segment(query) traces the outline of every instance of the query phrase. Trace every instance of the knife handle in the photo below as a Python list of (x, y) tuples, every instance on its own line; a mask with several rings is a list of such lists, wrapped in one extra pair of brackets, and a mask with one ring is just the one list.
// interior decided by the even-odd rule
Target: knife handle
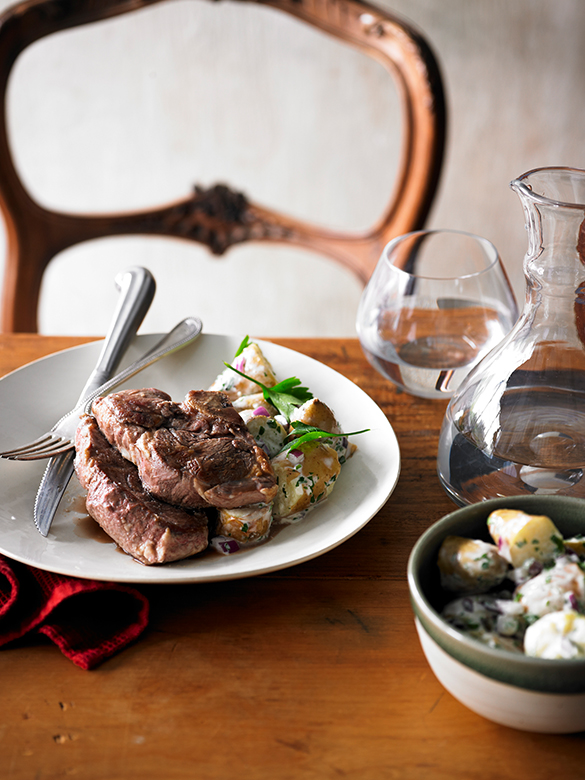
[(156, 284), (153, 276), (146, 268), (139, 266), (134, 266), (116, 276), (116, 285), (120, 291), (120, 298), (96, 365), (81, 393), (78, 403), (82, 401), (86, 396), (106, 381), (114, 372), (141, 324), (149, 308), (155, 294)]

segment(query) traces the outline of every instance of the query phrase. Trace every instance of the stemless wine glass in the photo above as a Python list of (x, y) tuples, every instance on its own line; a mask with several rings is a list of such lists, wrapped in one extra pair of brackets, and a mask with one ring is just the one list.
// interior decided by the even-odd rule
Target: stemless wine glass
[(514, 295), (496, 248), (485, 238), (454, 230), (416, 231), (396, 238), (386, 246), (360, 301), (356, 326), (362, 349), (373, 366), (383, 375), (405, 391), (426, 398), (449, 398), (474, 365), (504, 337), (515, 323), (518, 313)]

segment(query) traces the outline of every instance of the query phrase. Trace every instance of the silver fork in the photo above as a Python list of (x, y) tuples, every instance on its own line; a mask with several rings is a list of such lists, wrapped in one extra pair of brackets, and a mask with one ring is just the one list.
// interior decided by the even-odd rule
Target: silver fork
[(79, 418), (90, 411), (92, 403), (97, 397), (105, 395), (113, 389), (166, 355), (178, 350), (192, 342), (200, 335), (202, 328), (202, 321), (195, 317), (187, 317), (176, 326), (143, 356), (101, 385), (59, 420), (46, 434), (18, 448), (0, 452), (0, 457), (7, 459), (28, 461), (49, 458), (74, 449), (74, 438), (79, 422)]

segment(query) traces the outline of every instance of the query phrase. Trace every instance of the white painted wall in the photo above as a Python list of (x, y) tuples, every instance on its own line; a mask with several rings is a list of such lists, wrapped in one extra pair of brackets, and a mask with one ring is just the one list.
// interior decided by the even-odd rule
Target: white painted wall
[[(174, 0), (142, 11), (50, 37), (28, 48), (16, 64), (9, 93), (10, 132), (16, 162), (29, 189), (43, 202), (56, 208), (78, 211), (129, 209), (158, 205), (187, 195), (192, 185), (226, 182), (258, 202), (330, 226), (348, 229), (366, 228), (377, 219), (390, 194), (400, 145), (398, 102), (390, 77), (377, 63), (282, 13), (245, 3)], [(526, 244), (522, 211), (508, 181), (535, 166), (554, 165), (585, 167), (585, 48), (585, 3), (578, 0), (406, 0), (379, 3), (407, 17), (427, 35), (442, 65), (450, 118), (448, 147), (442, 184), (428, 225), (466, 230), (486, 236), (498, 246), (521, 302), (523, 298), (522, 260)], [(137, 263), (152, 269), (159, 289), (143, 330), (164, 331), (186, 314), (200, 314), (208, 332), (265, 335), (352, 335), (361, 286), (346, 270), (304, 251), (259, 244), (234, 248), (219, 260), (195, 244), (151, 238), (110, 239), (69, 250), (51, 262), (44, 285), (41, 308), (41, 332), (103, 334), (117, 299), (113, 281), (117, 271)], [(12, 3), (0, 0), (0, 10)]]

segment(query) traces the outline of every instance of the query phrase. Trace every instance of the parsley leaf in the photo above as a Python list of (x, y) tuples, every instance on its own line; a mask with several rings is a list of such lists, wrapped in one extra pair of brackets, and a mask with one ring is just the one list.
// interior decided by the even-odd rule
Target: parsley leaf
[(289, 436), (293, 435), (296, 436), (286, 443), (280, 451), (281, 453), (293, 449), (301, 448), (305, 444), (316, 440), (343, 437), (360, 434), (369, 431), (368, 429), (347, 433), (341, 433), (337, 434), (329, 432), (307, 424), (295, 421), (291, 423), (293, 430), (293, 434), (289, 434)]
[(295, 408), (314, 397), (307, 388), (301, 386), (301, 380), (295, 377), (288, 378), (278, 383), (272, 387), (268, 387), (261, 382), (243, 373), (228, 363), (223, 364), (241, 376), (258, 385), (262, 390), (264, 399), (276, 407), (281, 414), (290, 422), (290, 418)]
[(240, 355), (244, 350), (246, 347), (250, 345), (249, 337), (250, 336), (246, 335), (240, 344), (234, 356), (234, 359)]
[(561, 554), (563, 553), (565, 548), (564, 541), (563, 539), (554, 534), (552, 534), (550, 538), (551, 540), (555, 545), (557, 549), (557, 552)]

